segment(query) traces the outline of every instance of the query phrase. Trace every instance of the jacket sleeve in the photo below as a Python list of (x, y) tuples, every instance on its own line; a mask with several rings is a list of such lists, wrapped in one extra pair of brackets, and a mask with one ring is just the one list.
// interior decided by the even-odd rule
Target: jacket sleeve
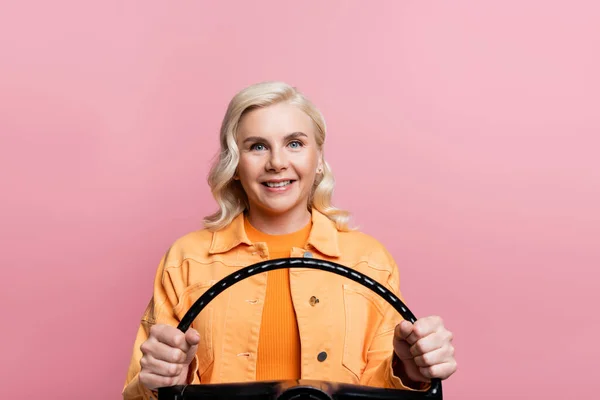
[[(155, 324), (166, 324), (177, 326), (179, 322), (178, 317), (174, 314), (173, 309), (178, 297), (176, 292), (174, 283), (165, 272), (166, 256), (160, 262), (156, 275), (154, 285), (153, 295), (142, 317), (137, 333), (134, 344), (131, 358), (122, 394), (124, 400), (141, 400), (156, 399), (156, 393), (148, 389), (139, 382), (140, 362), (142, 355), (140, 348), (141, 344), (148, 339), (151, 326)], [(188, 384), (196, 384), (200, 383), (197, 371), (197, 364), (198, 360), (196, 356), (189, 367), (188, 378)]]
[[(367, 355), (367, 363), (360, 380), (360, 385), (416, 391), (417, 390), (407, 386), (399, 377), (394, 374), (393, 365), (394, 358), (393, 341), (395, 328), (403, 319), (401, 315), (390, 305), (386, 303), (386, 311), (368, 350)], [(405, 301), (400, 292), (399, 287), (399, 272), (397, 266), (390, 255), (385, 252), (387, 256), (388, 262), (392, 269), (391, 273), (387, 281), (385, 286), (404, 302)], [(430, 385), (426, 385), (423, 389), (417, 391), (423, 391), (428, 389)]]

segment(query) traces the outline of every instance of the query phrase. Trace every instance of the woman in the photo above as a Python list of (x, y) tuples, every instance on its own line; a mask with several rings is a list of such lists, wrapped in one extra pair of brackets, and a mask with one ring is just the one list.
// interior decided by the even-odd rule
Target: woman
[(345, 278), (325, 271), (301, 269), (283, 269), (256, 275), (240, 282), (217, 297), (199, 315), (185, 334), (176, 329), (178, 322), (196, 299), (217, 281), (237, 269), (268, 259), (288, 257), (315, 257), (346, 265), (375, 279), (400, 297), (398, 268), (384, 246), (371, 237), (348, 228), (349, 214), (330, 204), (335, 180), (324, 158), (325, 122), (316, 107), (294, 88), (280, 82), (268, 82), (251, 86), (237, 94), (230, 103), (222, 124), (220, 136), (221, 151), (207, 179), (220, 210), (205, 219), (205, 229), (191, 233), (177, 240), (162, 259), (156, 275), (153, 297), (141, 321), (123, 393), (125, 399), (151, 398), (155, 388), (180, 384), (218, 383), (262, 380), (313, 379), (423, 391), (432, 377), (447, 379), (456, 369), (451, 334), (437, 316), (419, 319), (414, 325), (400, 317), (395, 310), (376, 295)]

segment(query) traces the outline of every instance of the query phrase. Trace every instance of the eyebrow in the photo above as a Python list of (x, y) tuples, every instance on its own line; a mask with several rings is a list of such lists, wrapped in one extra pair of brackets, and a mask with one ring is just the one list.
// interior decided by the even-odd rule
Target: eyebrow
[[(284, 137), (284, 141), (285, 140), (295, 139), (300, 137), (304, 137), (308, 138), (308, 137), (305, 133), (301, 132), (295, 132), (288, 134)], [(266, 140), (262, 137), (256, 136), (252, 136), (247, 138), (242, 142), (244, 143), (251, 142), (262, 141)]]

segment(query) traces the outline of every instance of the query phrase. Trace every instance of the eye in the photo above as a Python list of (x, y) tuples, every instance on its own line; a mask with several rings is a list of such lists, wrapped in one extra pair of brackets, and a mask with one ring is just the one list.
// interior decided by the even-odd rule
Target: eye
[(261, 151), (266, 149), (266, 148), (263, 144), (259, 143), (256, 143), (250, 146), (250, 150), (254, 150)]
[(289, 146), (293, 149), (298, 149), (302, 147), (303, 147), (303, 143), (301, 141), (295, 140), (291, 142), (290, 141)]

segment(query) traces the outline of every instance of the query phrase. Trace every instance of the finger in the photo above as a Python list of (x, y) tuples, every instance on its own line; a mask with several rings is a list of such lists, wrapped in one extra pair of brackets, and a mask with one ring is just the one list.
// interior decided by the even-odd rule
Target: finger
[(417, 340), (410, 348), (410, 353), (414, 356), (418, 356), (436, 350), (445, 346), (450, 345), (451, 337), (447, 331), (443, 331), (441, 332), (435, 332), (423, 338)]
[(186, 332), (185, 337), (188, 348), (186, 351), (186, 355), (185, 364), (189, 365), (194, 358), (197, 352), (198, 346), (200, 339), (200, 335), (193, 329), (191, 329)]
[(426, 367), (444, 363), (452, 360), (454, 350), (452, 346), (448, 345), (431, 351), (426, 352), (421, 355), (414, 357), (414, 361), (417, 366), (422, 367)]
[(200, 336), (198, 332), (195, 329), (191, 328), (186, 332), (184, 336), (188, 347), (194, 346), (198, 344), (200, 340)]
[(153, 325), (150, 331), (150, 335), (160, 342), (172, 347), (180, 349), (185, 352), (190, 348), (186, 341), (185, 334), (181, 331), (175, 327), (168, 325)]
[(154, 358), (160, 360), (171, 363), (185, 363), (187, 356), (185, 352), (178, 348), (169, 346), (169, 345), (154, 340), (146, 345), (143, 351), (144, 355), (150, 355)]
[(413, 332), (416, 335), (421, 338), (429, 335), (434, 332), (439, 331), (443, 328), (443, 324), (441, 318), (434, 316), (422, 318), (416, 321), (414, 325)]
[(457, 366), (455, 361), (448, 362), (427, 367), (419, 367), (419, 371), (420, 371), (422, 375), (430, 379), (435, 378), (446, 379), (453, 374), (457, 370)]
[(183, 364), (171, 363), (161, 360), (157, 359), (150, 355), (146, 355), (139, 361), (142, 369), (153, 374), (162, 376), (167, 377), (174, 377), (178, 376), (182, 373), (185, 366)]
[(421, 355), (443, 347), (448, 347), (452, 349), (452, 353), (454, 351), (454, 347), (452, 346), (453, 334), (449, 331), (444, 329), (444, 330), (433, 333), (424, 338), (418, 340), (415, 344), (411, 346), (410, 351), (413, 356)]
[(413, 325), (413, 329), (411, 334), (405, 339), (411, 344), (415, 344), (419, 340), (439, 331), (444, 330), (442, 319), (436, 316), (432, 317), (427, 317), (417, 320)]
[(152, 390), (156, 389), (160, 387), (166, 387), (173, 386), (179, 384), (179, 380), (178, 377), (169, 377), (155, 374), (149, 371), (141, 370), (139, 374), (139, 379), (142, 384), (147, 388)]
[(403, 320), (396, 326), (395, 331), (395, 338), (398, 340), (402, 340), (407, 341), (407, 338), (411, 335), (413, 328), (413, 324), (407, 320)]

